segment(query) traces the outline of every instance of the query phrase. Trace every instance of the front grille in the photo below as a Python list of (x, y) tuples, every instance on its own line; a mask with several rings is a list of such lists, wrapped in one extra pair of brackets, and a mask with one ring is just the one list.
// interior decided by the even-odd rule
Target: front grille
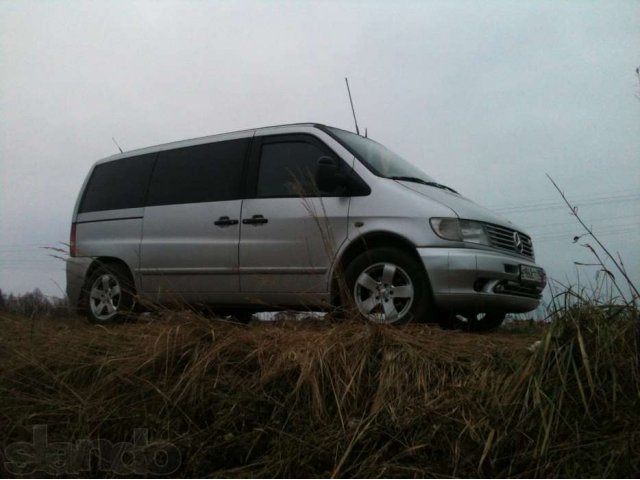
[(491, 246), (498, 249), (507, 251), (528, 257), (533, 258), (534, 254), (532, 242), (531, 238), (524, 233), (518, 232), (523, 245), (523, 249), (521, 253), (516, 247), (514, 236), (515, 230), (492, 224), (485, 223), (484, 224)]

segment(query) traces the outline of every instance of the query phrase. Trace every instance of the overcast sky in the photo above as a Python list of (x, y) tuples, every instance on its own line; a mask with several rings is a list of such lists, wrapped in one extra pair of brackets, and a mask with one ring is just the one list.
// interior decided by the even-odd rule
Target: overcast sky
[[(538, 261), (556, 280), (576, 282), (575, 261), (594, 261), (589, 252), (571, 239), (581, 231), (544, 174), (551, 174), (612, 251), (618, 251), (635, 281), (640, 282), (640, 85), (634, 71), (640, 64), (640, 2), (370, 2), (56, 2), (0, 1), (0, 289), (20, 293), (39, 287), (44, 293), (61, 296), (65, 285), (63, 262), (50, 258), (42, 247), (67, 243), (72, 210), (83, 179), (94, 161), (117, 152), (112, 136), (127, 150), (165, 142), (254, 127), (308, 121), (354, 129), (343, 77), (349, 77), (360, 126), (368, 128), (369, 136), (422, 167), (429, 174), (481, 204), (497, 210), (532, 233)], [(593, 278), (594, 269), (580, 268), (581, 282)]]

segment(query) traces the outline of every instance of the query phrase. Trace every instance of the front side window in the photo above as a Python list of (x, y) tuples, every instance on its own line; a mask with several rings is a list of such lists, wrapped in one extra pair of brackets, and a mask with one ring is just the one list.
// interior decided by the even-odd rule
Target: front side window
[(142, 156), (126, 158), (103, 163), (96, 166), (88, 182), (78, 211), (81, 213), (142, 207), (143, 206), (151, 172), (156, 154), (147, 154)]
[(249, 139), (239, 139), (189, 147), (160, 152), (151, 180), (147, 202), (147, 206), (223, 201), (241, 198), (241, 187), (242, 173), (246, 151), (249, 144)]
[(319, 157), (330, 156), (318, 146), (312, 143), (304, 141), (284, 141), (280, 142), (270, 142), (262, 144), (258, 172), (257, 197), (320, 196), (336, 192), (321, 192), (316, 185), (315, 178)]

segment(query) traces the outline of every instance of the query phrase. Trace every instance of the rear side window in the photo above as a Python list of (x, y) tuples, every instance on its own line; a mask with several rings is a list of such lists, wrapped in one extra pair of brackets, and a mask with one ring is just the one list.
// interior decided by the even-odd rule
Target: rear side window
[(86, 187), (82, 201), (79, 208), (79, 213), (98, 211), (134, 208), (144, 206), (145, 197), (156, 153), (146, 155), (103, 163), (95, 167)]
[(147, 202), (147, 206), (208, 202), (230, 200), (241, 198), (241, 190), (242, 172), (249, 139), (239, 139), (160, 152), (151, 180)]
[(302, 141), (285, 141), (281, 142), (273, 142), (262, 144), (258, 174), (257, 191), (257, 197), (319, 196), (320, 193), (315, 183), (315, 176), (319, 157), (328, 156), (324, 151), (314, 144)]

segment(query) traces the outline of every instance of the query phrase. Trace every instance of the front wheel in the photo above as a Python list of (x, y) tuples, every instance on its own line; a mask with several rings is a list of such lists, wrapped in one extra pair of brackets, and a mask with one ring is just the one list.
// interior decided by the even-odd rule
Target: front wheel
[(400, 250), (393, 248), (375, 248), (364, 252), (354, 259), (347, 267), (345, 272), (346, 282), (355, 305), (361, 316), (373, 322), (388, 324), (401, 324), (411, 321), (423, 321), (427, 315), (431, 303), (428, 282), (422, 266), (410, 255)]

